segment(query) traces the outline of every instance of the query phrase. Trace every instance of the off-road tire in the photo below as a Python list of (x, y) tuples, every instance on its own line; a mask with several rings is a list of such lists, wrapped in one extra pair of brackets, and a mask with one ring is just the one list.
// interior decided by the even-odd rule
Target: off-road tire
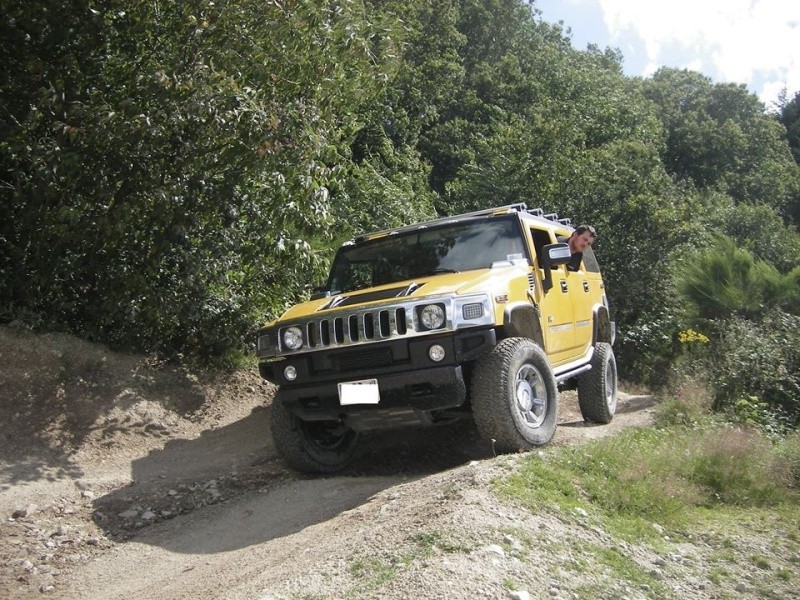
[(492, 351), (478, 359), (474, 367), (471, 382), (471, 402), (474, 420), (481, 435), (486, 439), (493, 441), (496, 452), (526, 451), (549, 442), (554, 435), (558, 413), (558, 388), (544, 351), (532, 341), (526, 338), (508, 338), (499, 342)]
[(359, 443), (359, 434), (333, 421), (305, 421), (292, 414), (280, 399), (278, 392), (271, 408), (271, 427), (273, 439), (276, 449), (287, 464), (294, 469), (305, 473), (318, 474), (334, 473), (345, 469), (356, 459)]
[(611, 422), (616, 411), (618, 382), (616, 362), (612, 347), (607, 343), (597, 343), (591, 362), (591, 370), (579, 375), (577, 388), (579, 405), (584, 420), (588, 422), (606, 424)]

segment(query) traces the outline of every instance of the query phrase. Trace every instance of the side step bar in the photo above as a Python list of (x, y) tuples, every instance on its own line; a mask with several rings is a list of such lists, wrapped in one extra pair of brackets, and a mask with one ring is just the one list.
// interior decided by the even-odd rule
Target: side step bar
[(561, 373), (555, 376), (556, 382), (560, 383), (575, 376), (587, 371), (591, 370), (592, 366), (589, 364), (587, 364), (572, 370)]

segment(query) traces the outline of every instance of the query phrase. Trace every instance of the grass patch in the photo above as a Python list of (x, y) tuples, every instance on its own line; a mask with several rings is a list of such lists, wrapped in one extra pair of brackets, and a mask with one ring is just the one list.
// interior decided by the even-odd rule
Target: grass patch
[[(718, 420), (701, 418), (699, 409), (685, 423), (658, 428), (630, 430), (613, 437), (577, 447), (561, 447), (525, 457), (518, 471), (495, 481), (495, 492), (535, 513), (548, 512), (560, 514), (562, 519), (602, 528), (610, 537), (648, 545), (658, 553), (670, 553), (676, 540), (703, 539), (708, 547), (706, 576), (724, 598), (744, 572), (759, 573), (758, 590), (764, 598), (776, 597), (768, 588), (784, 589), (795, 584), (797, 570), (791, 557), (797, 556), (800, 538), (800, 435), (778, 438), (750, 428), (736, 427)], [(669, 589), (648, 570), (618, 550), (589, 545), (574, 554), (584, 570), (597, 569), (612, 576), (597, 585), (586, 598), (600, 598), (620, 592), (627, 585), (635, 586), (648, 597), (669, 597)], [(751, 536), (765, 539), (765, 532), (772, 532), (764, 550), (754, 554), (741, 540)]]
[(717, 562), (722, 562), (734, 564), (737, 562), (737, 556), (733, 549), (729, 548), (723, 548), (713, 552), (709, 557), (709, 560)]
[(708, 576), (709, 580), (716, 585), (719, 586), (723, 584), (723, 582), (730, 580), (732, 576), (731, 572), (727, 569), (720, 567), (712, 567), (709, 571)]
[(521, 503), (533, 511), (549, 507), (567, 511), (581, 508), (603, 519), (625, 539), (656, 538), (658, 534), (651, 524), (656, 523), (665, 528), (678, 529), (696, 517), (699, 510), (729, 507), (752, 508), (797, 507), (798, 495), (796, 487), (800, 449), (794, 441), (775, 443), (755, 431), (719, 425), (700, 429), (677, 427), (658, 429), (634, 430), (578, 448), (559, 448), (549, 454), (532, 456), (525, 460), (520, 471), (495, 483), (499, 493)]
[(442, 552), (450, 554), (455, 553), (469, 553), (472, 549), (452, 538), (454, 537), (438, 531), (431, 531), (429, 532), (421, 532), (413, 534), (412, 538), (417, 545), (422, 551), (422, 555), (426, 557), (431, 555), (437, 549)]
[(474, 549), (457, 540), (457, 534), (438, 531), (426, 531), (411, 534), (410, 541), (414, 543), (406, 548), (383, 558), (371, 557), (362, 557), (351, 563), (349, 568), (350, 574), (357, 582), (347, 595), (349, 596), (361, 594), (380, 589), (382, 585), (395, 579), (398, 574), (398, 569), (411, 564), (416, 560), (429, 557), (437, 553), (444, 553), (448, 554), (459, 553), (467, 554)]
[(771, 570), (771, 565), (769, 559), (763, 556), (759, 555), (754, 555), (749, 558), (753, 565), (762, 570)]
[(350, 574), (359, 581), (354, 592), (362, 592), (379, 588), (385, 583), (394, 579), (397, 575), (397, 571), (396, 567), (382, 560), (375, 558), (370, 557), (355, 560), (350, 566)]
[(509, 578), (504, 578), (502, 581), (502, 585), (504, 589), (511, 591), (519, 590), (524, 588), (525, 586), (521, 584), (517, 581)]
[(647, 590), (655, 597), (664, 598), (667, 594), (667, 588), (648, 572), (643, 569), (640, 565), (615, 549), (598, 546), (590, 546), (586, 548), (594, 555), (598, 563), (610, 569), (617, 580), (623, 580)]

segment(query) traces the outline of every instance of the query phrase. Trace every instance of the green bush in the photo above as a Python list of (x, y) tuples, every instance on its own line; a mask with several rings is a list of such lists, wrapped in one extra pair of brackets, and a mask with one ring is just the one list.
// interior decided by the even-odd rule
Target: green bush
[(343, 180), (353, 131), (360, 126), (358, 108), (385, 84), (386, 48), (394, 43), (381, 18), (363, 3), (286, 3), (192, 0), (175, 3), (61, 3), (50, 0), (33, 0), (24, 4), (4, 2), (0, 51), (7, 76), (0, 77), (0, 199), (3, 211), (0, 229), (0, 320), (30, 319), (48, 329), (63, 330), (121, 347), (171, 356), (183, 354), (208, 358), (247, 349), (254, 327), (305, 291), (324, 263), (317, 250), (330, 244), (335, 223), (329, 191)]
[[(711, 385), (715, 392), (714, 408), (720, 410), (731, 410), (745, 416), (745, 420), (754, 420), (764, 423), (778, 423), (782, 421), (795, 426), (800, 422), (800, 317), (779, 311), (773, 311), (758, 321), (734, 318), (720, 324), (719, 338), (715, 341), (709, 355), (708, 366)], [(771, 410), (772, 416), (756, 416), (766, 408)], [(759, 408), (758, 402), (765, 404)]]
[(791, 286), (777, 270), (768, 263), (754, 259), (751, 253), (738, 247), (732, 239), (722, 236), (715, 236), (710, 246), (686, 261), (678, 276), (678, 287), (683, 296), (689, 300), (700, 319), (725, 319), (732, 316), (757, 317), (768, 307), (783, 304), (791, 295)]
[(681, 361), (671, 374), (671, 379), (666, 389), (668, 393), (662, 398), (657, 407), (655, 418), (656, 427), (663, 428), (675, 425), (690, 427), (702, 426), (714, 419), (713, 407), (713, 393), (706, 381), (707, 375), (702, 360)]

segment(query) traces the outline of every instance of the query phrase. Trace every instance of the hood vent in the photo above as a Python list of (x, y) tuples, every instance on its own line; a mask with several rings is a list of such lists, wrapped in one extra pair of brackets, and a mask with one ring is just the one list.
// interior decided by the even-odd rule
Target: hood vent
[(421, 287), (421, 284), (414, 283), (403, 287), (395, 287), (388, 289), (357, 294), (346, 296), (338, 295), (331, 299), (331, 301), (323, 305), (319, 310), (324, 310), (349, 306), (359, 304), (407, 296)]
[(407, 286), (403, 291), (397, 295), (399, 297), (408, 296), (412, 294), (419, 289), (423, 285), (413, 282)]

